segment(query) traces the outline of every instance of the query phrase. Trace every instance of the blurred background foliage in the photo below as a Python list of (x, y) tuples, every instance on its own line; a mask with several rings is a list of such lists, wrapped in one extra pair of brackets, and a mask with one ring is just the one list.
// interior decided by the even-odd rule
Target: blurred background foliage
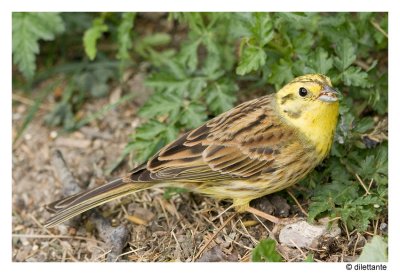
[[(388, 147), (387, 138), (388, 86), (388, 17), (386, 13), (119, 13), (13, 13), (13, 89), (21, 89), (36, 101), (20, 131), (32, 120), (40, 103), (52, 96), (56, 104), (48, 113), (44, 122), (51, 127), (59, 127), (71, 132), (94, 119), (99, 119), (115, 105), (142, 95), (126, 88), (124, 74), (128, 70), (145, 73), (145, 85), (153, 91), (138, 111), (142, 123), (134, 130), (118, 162), (132, 154), (137, 164), (142, 162), (185, 130), (191, 129), (242, 101), (276, 91), (293, 78), (306, 73), (322, 73), (328, 75), (334, 84), (343, 94), (340, 110), (340, 119), (331, 156), (300, 184), (293, 188), (294, 195), (307, 206), (310, 220), (325, 216), (340, 219), (347, 233), (354, 231), (378, 234), (378, 224), (387, 221)], [(112, 105), (107, 106), (91, 117), (81, 117), (78, 113), (80, 107), (110, 93), (111, 86), (121, 85), (124, 96)], [(54, 92), (54, 88), (61, 81), (66, 83), (62, 93)], [(44, 89), (34, 89), (45, 82), (49, 82)]]

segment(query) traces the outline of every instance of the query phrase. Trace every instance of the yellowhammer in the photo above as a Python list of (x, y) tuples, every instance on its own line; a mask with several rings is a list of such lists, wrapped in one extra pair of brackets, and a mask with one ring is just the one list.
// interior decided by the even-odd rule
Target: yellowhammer
[(185, 134), (163, 148), (150, 159), (123, 177), (101, 186), (63, 199), (49, 204), (46, 209), (55, 214), (45, 225), (49, 228), (92, 208), (119, 197), (144, 189), (169, 186), (182, 187), (220, 199), (231, 199), (236, 210), (240, 212), (247, 211), (258, 214), (273, 221), (278, 219), (250, 207), (249, 202), (254, 199), (286, 188), (299, 181), (326, 157), (331, 146), (338, 117), (338, 93), (333, 89), (329, 78), (320, 74), (311, 74), (297, 77), (276, 93), (246, 102), (212, 119), (203, 125)]

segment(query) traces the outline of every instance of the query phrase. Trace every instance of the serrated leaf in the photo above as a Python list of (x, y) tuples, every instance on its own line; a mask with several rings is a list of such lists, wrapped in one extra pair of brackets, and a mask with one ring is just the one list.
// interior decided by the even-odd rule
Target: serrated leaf
[(39, 52), (39, 40), (44, 40), (49, 41), (54, 39), (56, 34), (62, 33), (65, 29), (63, 21), (61, 17), (58, 13), (45, 13), (23, 12), (14, 12), (12, 15), (12, 47), (13, 61), (18, 67), (25, 78), (30, 79), (32, 78), (36, 69), (35, 61), (36, 56)]
[(343, 72), (343, 80), (346, 85), (351, 86), (370, 87), (371, 85), (368, 80), (368, 74), (365, 72), (361, 72), (361, 68), (357, 68), (352, 66)]
[(329, 210), (332, 210), (333, 208), (332, 204), (328, 202), (325, 198), (322, 198), (317, 200), (318, 196), (314, 198), (310, 204), (308, 210), (308, 219), (309, 221), (313, 221), (318, 215), (325, 212)]
[(285, 21), (285, 23), (288, 23), (296, 28), (308, 28), (312, 26), (312, 21), (309, 15), (301, 13), (287, 12), (282, 12), (284, 13), (280, 13), (277, 15)]
[(170, 117), (175, 117), (179, 111), (182, 105), (182, 101), (176, 94), (172, 93), (163, 92), (159, 92), (152, 95), (150, 99), (146, 101), (146, 102), (140, 109), (138, 113), (141, 117), (150, 118), (154, 118), (160, 115), (166, 115)]
[(257, 46), (250, 45), (243, 47), (243, 51), (242, 54), (240, 58), (238, 67), (236, 69), (236, 73), (240, 75), (244, 75), (252, 71), (255, 71), (259, 69), (263, 66), (265, 65), (266, 60), (267, 56), (263, 49)]
[(185, 106), (179, 120), (183, 125), (184, 127), (189, 129), (198, 127), (199, 126), (206, 121), (207, 117), (206, 108), (205, 106), (194, 102), (193, 102), (186, 106)]
[(251, 29), (253, 36), (252, 38), (256, 41), (256, 45), (261, 48), (265, 46), (268, 42), (272, 40), (274, 36), (273, 27), (273, 23), (268, 13), (257, 13), (253, 14), (254, 21)]
[(170, 125), (164, 124), (154, 120), (151, 120), (136, 129), (136, 131), (133, 135), (133, 141), (129, 144), (130, 148), (135, 151), (135, 162), (141, 163), (145, 161), (162, 147), (173, 140), (177, 137), (178, 132), (175, 127)]
[(192, 78), (189, 84), (189, 95), (191, 100), (197, 100), (202, 95), (202, 91), (206, 88), (207, 84), (206, 78), (200, 77), (195, 77), (197, 78)]
[(292, 70), (292, 63), (286, 60), (282, 59), (278, 62), (273, 64), (271, 70), (270, 82), (274, 84), (277, 90), (285, 84), (292, 80), (294, 77)]
[(367, 243), (364, 247), (362, 252), (360, 256), (357, 260), (357, 262), (386, 262), (388, 261), (388, 257), (387, 250), (388, 246), (384, 239), (380, 236), (377, 235), (372, 238), (371, 242)]
[(91, 27), (85, 31), (83, 38), (83, 42), (85, 51), (90, 60), (94, 60), (96, 56), (97, 50), (97, 43), (98, 39), (102, 37), (103, 33), (107, 32), (108, 31), (108, 27), (104, 22), (103, 18), (95, 18), (93, 22)]
[(334, 62), (335, 66), (340, 70), (338, 71), (344, 72), (356, 59), (355, 48), (352, 43), (350, 39), (346, 38), (345, 39), (339, 40), (339, 41), (336, 45), (335, 50), (337, 57), (334, 58)]
[(356, 131), (360, 133), (364, 133), (373, 128), (375, 123), (372, 117), (366, 117), (361, 119), (357, 122), (357, 123), (354, 129), (354, 131)]
[(121, 21), (118, 27), (117, 32), (118, 49), (116, 57), (121, 60), (126, 60), (130, 59), (130, 56), (129, 51), (132, 47), (132, 43), (131, 32), (133, 28), (136, 14), (134, 13), (128, 12), (124, 12), (122, 15)]
[(237, 91), (237, 87), (234, 83), (227, 81), (221, 81), (213, 84), (207, 90), (206, 102), (209, 107), (210, 111), (215, 115), (217, 115), (232, 108), (234, 103), (236, 100), (235, 92)]
[(181, 62), (187, 66), (187, 67), (191, 72), (195, 70), (197, 66), (198, 62), (198, 60), (197, 51), (200, 44), (201, 40), (197, 40), (192, 42), (187, 43), (183, 46), (179, 55), (179, 58)]
[(185, 93), (184, 92), (188, 90), (188, 86), (190, 83), (190, 79), (184, 78), (186, 79), (179, 79), (175, 78), (175, 75), (171, 75), (171, 73), (164, 71), (156, 74), (146, 79), (145, 84), (147, 86), (153, 88), (158, 91), (162, 91), (169, 92), (169, 93), (174, 92), (181, 95)]
[(276, 250), (276, 243), (274, 240), (270, 239), (267, 239), (260, 241), (260, 243), (253, 249), (252, 254), (252, 261), (255, 262), (282, 262), (283, 258), (282, 257)]
[(315, 70), (315, 72), (323, 74), (328, 74), (328, 72), (333, 66), (333, 60), (326, 51), (322, 48), (318, 48), (318, 49), (315, 54), (313, 59), (312, 60), (312, 66)]

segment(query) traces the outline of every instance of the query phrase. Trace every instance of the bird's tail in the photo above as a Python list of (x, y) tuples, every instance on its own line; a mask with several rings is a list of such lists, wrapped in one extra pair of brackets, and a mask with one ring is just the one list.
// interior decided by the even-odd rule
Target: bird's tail
[(134, 182), (124, 182), (122, 178), (120, 178), (106, 184), (62, 199), (45, 206), (50, 213), (56, 214), (46, 221), (44, 227), (52, 227), (61, 223), (90, 209), (115, 199), (137, 191), (149, 188), (155, 184)]

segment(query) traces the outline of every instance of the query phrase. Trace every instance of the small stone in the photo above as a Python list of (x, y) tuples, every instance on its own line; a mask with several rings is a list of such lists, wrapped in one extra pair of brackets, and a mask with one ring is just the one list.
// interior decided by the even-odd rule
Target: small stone
[(236, 261), (237, 263), (238, 259), (237, 256), (234, 254), (226, 255), (222, 250), (220, 246), (214, 246), (214, 247), (207, 251), (203, 253), (203, 255), (196, 261), (199, 262), (228, 262), (228, 261), (232, 262)]
[(381, 223), (379, 228), (382, 233), (387, 234), (388, 230), (388, 225), (385, 223)]
[(56, 139), (58, 135), (57, 131), (51, 131), (50, 134), (50, 138), (52, 139)]
[(305, 221), (300, 221), (295, 223), (289, 224), (283, 227), (279, 235), (279, 239), (280, 243), (288, 246), (301, 248), (305, 248), (316, 247), (318, 243), (318, 239), (322, 236), (327, 237), (335, 237), (341, 233), (340, 229), (337, 225), (333, 225), (330, 230), (328, 224), (328, 223), (317, 225), (313, 225), (309, 224)]

